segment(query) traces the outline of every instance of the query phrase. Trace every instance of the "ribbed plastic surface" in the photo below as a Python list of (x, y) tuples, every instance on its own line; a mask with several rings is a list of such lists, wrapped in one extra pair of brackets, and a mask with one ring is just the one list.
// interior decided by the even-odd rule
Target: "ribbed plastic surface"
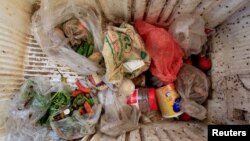
[(23, 2), (11, 0), (1, 2), (0, 7), (0, 45), (0, 83), (0, 97), (4, 97), (8, 95), (13, 93), (13, 91), (18, 89), (23, 80), (23, 66), (24, 60), (26, 56), (26, 52), (28, 32), (30, 29), (30, 18), (31, 6), (27, 2)]
[(139, 130), (135, 130), (126, 134), (120, 135), (119, 137), (115, 138), (110, 137), (100, 133), (96, 133), (96, 134), (92, 136), (88, 136), (82, 139), (82, 141), (134, 141), (206, 141), (207, 139), (206, 125), (201, 123), (190, 123), (171, 121), (167, 121), (163, 122), (146, 125), (142, 125), (140, 129)]

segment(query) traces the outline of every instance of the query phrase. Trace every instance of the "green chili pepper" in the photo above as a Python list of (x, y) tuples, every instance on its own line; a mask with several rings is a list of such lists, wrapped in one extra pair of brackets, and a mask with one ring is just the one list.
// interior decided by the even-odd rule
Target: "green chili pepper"
[(87, 98), (89, 97), (84, 96), (84, 98), (91, 106), (94, 105), (94, 100), (91, 98)]
[(83, 56), (87, 56), (88, 51), (89, 47), (89, 45), (86, 41), (84, 44), (84, 49)]
[(82, 106), (82, 104), (83, 104), (85, 100), (83, 95), (80, 95), (76, 97), (73, 101), (72, 107), (73, 106), (75, 108), (79, 107), (77, 106)]
[(82, 46), (80, 46), (77, 51), (78, 54), (83, 55), (84, 53), (84, 47)]
[(91, 54), (92, 55), (94, 49), (93, 45), (90, 45), (88, 50), (86, 58), (87, 56), (88, 58)]
[(49, 108), (46, 114), (41, 118), (40, 122), (41, 124), (48, 123), (49, 117), (55, 113), (56, 112), (69, 105), (70, 103), (70, 93), (69, 93), (65, 91), (60, 91), (62, 92), (57, 92), (53, 95), (51, 99), (51, 103)]

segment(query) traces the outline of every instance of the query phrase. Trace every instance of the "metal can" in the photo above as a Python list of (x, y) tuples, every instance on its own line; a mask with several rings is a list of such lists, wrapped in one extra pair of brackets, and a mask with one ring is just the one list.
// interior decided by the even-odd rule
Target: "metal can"
[(180, 103), (181, 99), (179, 95), (178, 94), (175, 89), (175, 85), (172, 83), (169, 84), (163, 87), (157, 89), (156, 91), (156, 95), (158, 102), (159, 107), (162, 115), (164, 118), (170, 118), (177, 117), (183, 113), (180, 109)]

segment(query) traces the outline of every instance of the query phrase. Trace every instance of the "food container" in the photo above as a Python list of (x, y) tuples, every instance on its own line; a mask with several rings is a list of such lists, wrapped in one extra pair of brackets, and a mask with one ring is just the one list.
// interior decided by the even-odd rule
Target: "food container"
[(156, 101), (156, 96), (155, 89), (153, 88), (139, 88), (134, 91), (132, 95), (128, 96), (127, 103), (127, 104), (134, 105), (144, 114), (147, 115), (152, 111), (154, 111), (158, 110), (157, 102)]
[(181, 99), (177, 92), (176, 93), (175, 87), (173, 83), (172, 83), (157, 89), (156, 91), (156, 95), (159, 106), (161, 112), (163, 117), (166, 118), (170, 118), (177, 117), (183, 113), (180, 108), (180, 103)]

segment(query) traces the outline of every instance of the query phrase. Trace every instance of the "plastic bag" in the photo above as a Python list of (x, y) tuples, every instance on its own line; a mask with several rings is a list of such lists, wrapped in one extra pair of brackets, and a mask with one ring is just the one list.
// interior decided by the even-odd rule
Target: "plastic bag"
[(63, 24), (63, 30), (66, 36), (68, 37), (70, 44), (74, 46), (75, 45), (79, 45), (81, 43), (81, 39), (84, 39), (88, 41), (86, 42), (92, 42), (92, 37), (88, 30), (84, 27), (78, 19), (72, 19)]
[(135, 26), (138, 32), (141, 36), (145, 42), (146, 46), (146, 49), (150, 55), (152, 59), (152, 64), (151, 62), (150, 70), (154, 76), (158, 77), (161, 80), (165, 83), (170, 83), (176, 80), (176, 76), (183, 63), (182, 61), (183, 53), (181, 49), (171, 36), (165, 29), (154, 26), (143, 21), (138, 20), (135, 22)]
[(183, 100), (182, 104), (181, 105), (183, 111), (187, 113), (191, 116), (201, 120), (205, 118), (206, 118), (206, 109), (200, 104), (204, 103), (208, 96), (209, 88), (210, 85), (208, 80), (206, 76), (203, 72), (196, 68), (190, 65), (184, 64), (179, 73), (176, 82), (175, 81), (177, 91), (181, 96)]
[[(86, 114), (82, 115), (80, 115), (78, 111), (74, 111), (72, 116), (67, 117), (63, 119), (57, 121), (53, 120), (53, 115), (50, 119), (51, 126), (52, 128), (57, 134), (60, 137), (67, 140), (72, 140), (81, 138), (87, 135), (94, 134), (95, 132), (95, 126), (99, 119), (101, 113), (102, 107), (101, 103), (97, 105), (93, 106), (93, 113)], [(58, 114), (60, 114), (61, 110), (60, 112), (54, 114), (54, 116)]]
[(202, 17), (195, 15), (186, 14), (179, 17), (172, 23), (171, 24), (169, 28), (169, 31), (171, 34), (179, 44), (184, 51), (185, 55), (185, 58), (187, 58), (192, 54), (198, 54), (202, 51), (202, 47), (205, 42), (207, 41), (207, 37), (205, 33), (205, 22), (202, 18)]
[(10, 101), (9, 116), (14, 117), (17, 119), (27, 120), (27, 122), (31, 124), (35, 124), (46, 112), (50, 105), (50, 93), (52, 88), (48, 79), (46, 79), (37, 77), (35, 78), (31, 78), (25, 81), (23, 85), (21, 87), (19, 92), (15, 94), (14, 98)]
[(195, 102), (196, 101), (189, 100), (185, 100), (181, 102), (181, 110), (186, 112), (187, 113), (191, 116), (197, 119), (202, 120), (206, 118), (207, 112), (206, 108), (205, 108), (201, 105)]
[(48, 128), (39, 126), (36, 124), (41, 117), (45, 114), (50, 105), (50, 94), (53, 88), (52, 87), (49, 80), (41, 77), (35, 77), (27, 80), (24, 83), (21, 87), (19, 92), (16, 93), (14, 97), (9, 100), (8, 108), (7, 119), (4, 124), (7, 134), (5, 140), (10, 141), (16, 140), (27, 141), (42, 141), (44, 140), (59, 141), (59, 138), (56, 138), (49, 135), (51, 131)]
[(26, 121), (28, 120), (15, 119), (11, 117), (6, 121), (6, 125), (7, 133), (5, 139), (7, 141), (43, 141), (47, 140), (52, 141), (60, 141), (60, 139), (55, 136), (51, 136), (51, 131), (46, 127), (37, 126), (31, 125), (27, 122)]
[(54, 86), (51, 90), (51, 96), (50, 103), (49, 107), (47, 111), (44, 115), (44, 116), (40, 118), (39, 122), (43, 125), (45, 124), (49, 125), (49, 120), (52, 115), (63, 109), (70, 107), (71, 102), (70, 93), (71, 95), (71, 90), (69, 86), (63, 83), (58, 83), (58, 84)]
[(135, 106), (127, 105), (126, 102), (126, 97), (121, 98), (116, 96), (116, 93), (113, 92), (109, 89), (107, 89), (101, 94), (105, 95), (105, 113), (101, 118), (100, 131), (108, 135), (113, 136), (118, 136), (126, 132), (139, 128), (139, 122), (140, 114), (138, 110), (137, 110)]
[(122, 81), (124, 76), (131, 79), (136, 77), (140, 75), (140, 74), (148, 69), (150, 64), (150, 57), (144, 48), (144, 45), (139, 35), (135, 31), (133, 26), (125, 23), (122, 23), (120, 27), (109, 26), (107, 31), (105, 34), (105, 39), (104, 46), (102, 52), (105, 61), (106, 69), (105, 81), (106, 81), (119, 87)]
[(18, 119), (14, 117), (10, 117), (6, 120), (5, 124), (5, 128), (7, 132), (6, 136), (5, 137), (5, 141), (62, 141), (56, 134), (55, 132), (50, 129), (46, 127), (29, 124), (28, 120)]
[[(59, 0), (61, 1), (53, 0), (41, 0), (41, 7), (32, 17), (32, 22), (33, 30), (35, 38), (42, 48), (45, 53), (54, 60), (58, 62), (57, 63), (68, 66), (73, 70), (81, 74), (91, 74), (92, 72), (101, 71), (102, 69), (98, 64), (91, 61), (85, 57), (78, 54), (69, 46), (69, 43), (74, 44), (79, 44), (79, 38), (86, 37), (86, 32), (90, 32), (92, 35), (95, 51), (101, 51), (103, 44), (101, 22), (101, 16), (89, 6), (86, 5), (83, 0)], [(61, 29), (58, 28), (59, 25), (67, 22), (71, 22), (65, 25), (64, 29), (69, 37), (67, 39)], [(73, 19), (77, 19), (80, 23), (80, 26), (76, 27)]]

